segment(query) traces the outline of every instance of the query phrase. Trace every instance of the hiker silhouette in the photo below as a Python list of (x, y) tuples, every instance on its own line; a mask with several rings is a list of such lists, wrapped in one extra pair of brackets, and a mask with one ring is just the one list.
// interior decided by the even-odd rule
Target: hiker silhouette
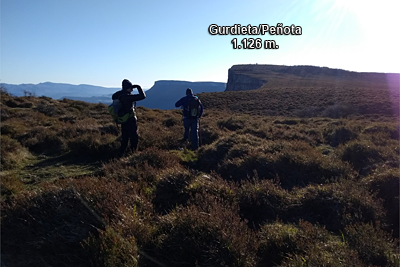
[(181, 107), (183, 111), (183, 118), (184, 132), (183, 141), (187, 141), (189, 138), (190, 133), (190, 137), (191, 145), (193, 150), (197, 150), (199, 146), (199, 121), (203, 114), (203, 106), (199, 98), (193, 94), (192, 88), (187, 88), (186, 92), (186, 96), (183, 97), (175, 103), (175, 107)]
[[(130, 115), (129, 119), (125, 122), (121, 124), (121, 130), (122, 134), (121, 139), (121, 145), (119, 151), (119, 156), (123, 156), (127, 149), (129, 141), (130, 143), (130, 151), (136, 151), (138, 144), (138, 132), (137, 119), (135, 111), (136, 101), (144, 100), (146, 96), (143, 90), (140, 85), (133, 85), (129, 80), (125, 79), (122, 82), (122, 89), (113, 94), (112, 97), (113, 100), (119, 99), (121, 103), (124, 114), (129, 113)], [(132, 94), (133, 88), (137, 88), (139, 94)]]

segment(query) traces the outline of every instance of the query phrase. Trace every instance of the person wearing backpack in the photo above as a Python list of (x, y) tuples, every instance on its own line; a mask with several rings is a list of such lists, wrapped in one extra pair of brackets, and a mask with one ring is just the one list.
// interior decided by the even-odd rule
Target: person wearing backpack
[(183, 116), (184, 134), (183, 140), (186, 141), (189, 139), (189, 131), (190, 133), (190, 138), (193, 151), (198, 149), (199, 143), (199, 136), (198, 132), (199, 128), (199, 120), (203, 114), (203, 106), (201, 102), (197, 96), (193, 95), (193, 89), (187, 88), (185, 97), (183, 97), (175, 103), (175, 107), (182, 107), (183, 112)]
[[(129, 118), (125, 122), (121, 123), (121, 133), (122, 131), (121, 140), (121, 145), (119, 151), (119, 156), (123, 156), (125, 153), (128, 146), (128, 142), (130, 142), (130, 150), (134, 152), (137, 148), (138, 142), (138, 134), (137, 119), (135, 111), (136, 101), (144, 100), (146, 96), (143, 90), (140, 85), (133, 85), (129, 80), (125, 79), (122, 82), (122, 90), (118, 91), (112, 95), (112, 100), (116, 100), (118, 99), (121, 105), (121, 111), (119, 111), (119, 116), (124, 114), (129, 114)], [(137, 88), (139, 94), (132, 94), (133, 88)]]

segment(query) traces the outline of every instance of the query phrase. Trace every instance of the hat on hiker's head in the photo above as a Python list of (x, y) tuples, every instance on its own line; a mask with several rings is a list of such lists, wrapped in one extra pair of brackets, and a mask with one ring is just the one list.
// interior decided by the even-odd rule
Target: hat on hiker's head
[(192, 89), (191, 88), (187, 88), (186, 91), (186, 95), (192, 95), (193, 93)]
[(134, 86), (132, 84), (129, 80), (125, 79), (122, 81), (122, 88), (123, 90), (130, 89)]

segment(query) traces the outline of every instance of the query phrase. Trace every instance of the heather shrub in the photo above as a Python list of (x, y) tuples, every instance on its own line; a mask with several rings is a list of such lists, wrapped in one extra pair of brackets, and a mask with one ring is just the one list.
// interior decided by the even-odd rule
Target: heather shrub
[(77, 100), (72, 100), (74, 101), (68, 101), (66, 102), (70, 105), (67, 105), (67, 108), (74, 109), (78, 111), (78, 113), (84, 113), (88, 114), (89, 110), (89, 107), (93, 105), (86, 102)]
[(327, 143), (334, 147), (336, 147), (341, 144), (343, 144), (349, 141), (353, 140), (357, 138), (358, 134), (352, 130), (348, 128), (343, 126), (338, 126), (340, 127), (331, 127), (324, 131), (324, 137)]
[(18, 107), (18, 102), (13, 99), (8, 99), (4, 101), (4, 104), (9, 107), (11, 108), (15, 108)]
[(349, 248), (339, 237), (332, 235), (326, 230), (318, 226), (313, 225), (306, 221), (300, 221), (298, 225), (288, 224), (283, 224), (279, 222), (264, 225), (259, 233), (260, 243), (257, 253), (259, 257), (259, 261), (257, 266), (355, 266), (364, 266), (358, 258), (357, 253)]
[(0, 148), (1, 158), (1, 166), (2, 170), (10, 170), (15, 168), (22, 164), (26, 158), (29, 154), (29, 152), (17, 141), (13, 139), (6, 135), (1, 134), (0, 137), (1, 144)]
[(170, 151), (179, 157), (182, 164), (187, 166), (191, 166), (195, 164), (197, 160), (197, 155), (195, 151), (185, 148), (184, 148), (180, 150), (172, 150)]
[(172, 172), (166, 174), (161, 177), (157, 183), (156, 187), (155, 194), (153, 201), (152, 201), (156, 212), (163, 214), (167, 213), (174, 209), (177, 206), (186, 204), (190, 197), (187, 190), (185, 190), (194, 178), (194, 176), (187, 172)]
[(103, 103), (96, 103), (98, 104), (94, 104), (89, 106), (90, 110), (96, 111), (99, 112), (105, 112), (107, 109), (108, 107), (109, 106)]
[(365, 180), (370, 191), (375, 193), (377, 197), (383, 199), (383, 205), (387, 212), (387, 219), (394, 237), (399, 238), (399, 187), (400, 171), (397, 167), (397, 169), (381, 170), (376, 172), (365, 178)]
[(91, 236), (82, 243), (87, 253), (88, 258), (92, 266), (101, 267), (121, 267), (130, 266), (134, 267), (138, 266), (138, 260), (137, 246), (134, 237), (124, 238), (115, 230), (113, 228), (107, 227), (104, 231), (100, 230), (98, 236)]
[(366, 127), (362, 133), (374, 135), (381, 133), (386, 134), (388, 138), (395, 139), (393, 140), (398, 140), (399, 138), (399, 127), (395, 125), (387, 124), (388, 123), (377, 124), (375, 123), (374, 125)]
[(216, 169), (220, 175), (226, 179), (241, 180), (253, 177), (255, 170), (261, 179), (274, 179), (278, 176), (283, 188), (291, 188), (294, 186), (304, 186), (311, 183), (320, 183), (331, 182), (343, 176), (351, 176), (351, 170), (348, 165), (335, 158), (325, 156), (320, 152), (304, 142), (298, 141), (289, 142), (267, 141), (254, 137), (240, 136), (233, 135), (229, 138), (225, 139), (221, 139), (214, 144), (199, 150), (199, 165), (207, 167), (211, 169)]
[(18, 107), (19, 108), (29, 108), (33, 107), (33, 103), (29, 101), (29, 98), (23, 97), (16, 97), (18, 98), (8, 99), (4, 101), (7, 106), (14, 108)]
[(221, 134), (219, 133), (219, 129), (216, 129), (211, 127), (205, 126), (201, 126), (200, 124), (199, 131), (199, 142), (201, 145), (205, 145), (210, 144), (217, 140), (221, 137)]
[(186, 191), (190, 194), (191, 198), (189, 199), (188, 203), (199, 206), (203, 206), (206, 201), (201, 197), (208, 198), (208, 197), (221, 200), (230, 205), (233, 205), (237, 204), (238, 185), (234, 183), (225, 180), (215, 173), (212, 172), (211, 175), (198, 173), (195, 177), (191, 182), (186, 188)]
[(335, 118), (340, 118), (347, 117), (354, 114), (358, 114), (359, 113), (357, 109), (349, 104), (337, 104), (330, 106), (325, 109), (322, 114), (322, 116), (326, 117)]
[(138, 186), (137, 182), (130, 182), (113, 180), (101, 178), (85, 177), (81, 179), (72, 181), (65, 181), (68, 185), (73, 186), (74, 190), (79, 193), (81, 199), (87, 206), (95, 217), (105, 225), (115, 226), (117, 228), (127, 223), (126, 220), (127, 217), (132, 217), (132, 215), (140, 217), (144, 214), (149, 214), (154, 212), (151, 204), (146, 195), (141, 193), (142, 189)]
[(137, 181), (139, 178), (140, 169), (139, 171), (137, 167), (130, 162), (126, 160), (115, 159), (111, 159), (111, 160), (103, 164), (101, 168), (101, 176), (105, 178), (107, 180), (113, 180), (121, 182), (126, 183), (133, 181)]
[(372, 223), (377, 226), (384, 226), (385, 222), (385, 211), (379, 199), (372, 197), (367, 188), (360, 183), (350, 180), (337, 183), (324, 185), (312, 186), (297, 190), (296, 194), (299, 199), (300, 206), (295, 206), (288, 210), (288, 214), (295, 218), (300, 218), (308, 221), (312, 223), (317, 223), (325, 226), (327, 230), (338, 233), (339, 231), (343, 230), (346, 225), (357, 223)]
[(275, 120), (274, 123), (275, 124), (293, 125), (294, 125), (298, 124), (298, 120), (292, 119), (285, 119), (283, 120)]
[(390, 266), (397, 267), (400, 263), (400, 257), (397, 245), (398, 240), (393, 240), (388, 233), (375, 227), (371, 224), (363, 224), (356, 224), (347, 226), (344, 231), (346, 240), (347, 243), (358, 252), (360, 259), (368, 266), (372, 265), (375, 266)]
[(293, 112), (294, 115), (299, 117), (302, 118), (306, 118), (315, 117), (319, 115), (321, 113), (322, 109), (321, 107), (313, 106), (308, 106), (310, 107), (302, 108), (298, 109)]
[(229, 119), (220, 121), (217, 123), (218, 125), (221, 129), (225, 128), (232, 131), (235, 131), (239, 129), (243, 129), (244, 128), (246, 123), (246, 119), (241, 117), (230, 117)]
[(12, 118), (11, 110), (13, 110), (7, 106), (2, 102), (0, 106), (0, 120), (1, 120), (3, 124), (5, 122), (3, 121), (10, 120), (8, 119)]
[(102, 224), (72, 190), (56, 188), (46, 188), (42, 191), (38, 191), (27, 195), (22, 195), (6, 205), (2, 204), (2, 223), (1, 227), (2, 245), (2, 261), (7, 262), (9, 266), (58, 266), (61, 262), (67, 266), (79, 266), (85, 257), (81, 242), (87, 238), (90, 232), (94, 232), (96, 228), (101, 228)]
[(148, 184), (153, 186), (164, 172), (166, 172), (170, 169), (179, 169), (180, 158), (176, 154), (164, 150), (160, 150), (156, 148), (152, 148), (142, 151), (137, 151), (125, 158), (117, 160), (112, 160), (106, 164), (103, 165), (102, 172), (105, 178), (123, 182), (140, 181), (140, 186), (146, 187)]
[(294, 225), (289, 224), (285, 224), (278, 222), (268, 224), (264, 224), (261, 228), (258, 234), (259, 241), (259, 245), (257, 250), (258, 262), (257, 266), (279, 266), (283, 260), (290, 253), (297, 252), (298, 248), (297, 249), (296, 241), (294, 237), (298, 232), (298, 228)]
[(117, 152), (119, 146), (117, 142), (115, 142), (115, 136), (111, 135), (88, 134), (84, 134), (71, 140), (67, 142), (67, 149), (76, 155), (88, 155), (93, 156), (97, 158), (110, 158), (116, 156)]
[[(0, 181), (1, 197), (1, 201), (5, 201), (16, 196), (22, 192), (24, 191), (25, 187), (23, 183), (16, 173), (14, 172), (10, 172), (6, 175), (2, 175)], [(3, 168), (3, 163), (2, 166), (2, 170), (7, 170)], [(3, 152), (2, 154), (2, 160), (3, 158)]]
[(154, 147), (147, 149), (134, 154), (131, 158), (131, 163), (137, 167), (142, 166), (146, 163), (150, 166), (159, 169), (165, 169), (169, 167), (174, 167), (178, 164), (180, 160), (177, 155), (166, 150), (162, 150)]
[(183, 127), (178, 125), (174, 125), (169, 127), (163, 125), (157, 121), (154, 121), (157, 119), (152, 120), (146, 117), (147, 121), (143, 123), (139, 122), (143, 120), (140, 118), (138, 124), (139, 142), (138, 146), (139, 150), (144, 150), (148, 148), (155, 147), (167, 150), (180, 148), (181, 144), (179, 140), (183, 138)]
[(382, 155), (380, 150), (376, 146), (369, 142), (363, 141), (359, 141), (355, 140), (348, 143), (340, 147), (338, 153), (342, 160), (350, 163), (356, 171), (363, 173), (368, 173), (368, 169), (374, 164), (382, 162), (384, 159)]
[(290, 188), (294, 186), (304, 186), (313, 183), (321, 183), (332, 182), (338, 179), (338, 178), (351, 175), (349, 167), (342, 162), (334, 158), (330, 158), (323, 155), (317, 150), (304, 143), (299, 142), (297, 143), (292, 143), (286, 144), (284, 149), (280, 153), (276, 153), (273, 157), (272, 169), (275, 175), (279, 177), (282, 187), (286, 188)]
[(269, 222), (274, 221), (278, 218), (281, 218), (286, 212), (287, 208), (291, 203), (291, 197), (289, 193), (271, 180), (252, 180), (243, 182), (238, 189), (238, 196), (237, 196), (240, 208), (240, 215), (247, 220), (250, 227), (258, 227), (263, 224)]
[[(159, 227), (156, 234), (156, 243), (146, 248), (146, 253), (150, 256), (163, 264), (170, 266), (254, 266), (254, 235), (240, 219), (232, 207), (221, 204), (214, 200), (209, 200), (207, 205), (203, 207), (193, 206), (178, 209), (171, 213), (160, 218)], [(148, 259), (142, 259), (146, 262)]]
[(62, 152), (65, 148), (65, 140), (57, 134), (56, 130), (43, 126), (35, 126), (27, 133), (19, 138), (22, 145), (30, 149), (32, 152), (40, 154), (43, 153), (56, 154)]
[[(209, 145), (202, 146), (199, 150), (198, 155), (198, 163), (201, 169), (206, 170), (216, 170), (219, 163), (225, 158), (227, 153), (236, 145), (242, 144), (245, 146), (249, 145), (254, 146), (261, 145), (262, 139), (255, 137), (251, 135), (239, 135), (234, 133), (230, 135), (221, 137), (215, 142)], [(237, 152), (240, 153), (241, 151)], [(246, 153), (246, 151), (243, 152)]]
[(170, 117), (166, 119), (162, 122), (163, 125), (167, 127), (171, 127), (176, 125), (180, 125), (181, 124), (181, 120), (177, 119), (179, 118), (174, 117)]
[(9, 135), (10, 137), (15, 139), (18, 135), (22, 133), (23, 132), (18, 130), (21, 128), (23, 128), (22, 127), (15, 125), (18, 122), (14, 122), (14, 124), (10, 124), (6, 123), (3, 122), (1, 126), (1, 134), (4, 135)]
[(102, 135), (107, 134), (109, 134), (117, 136), (119, 135), (119, 128), (114, 124), (110, 124), (106, 125), (99, 127), (99, 131), (100, 131)]
[(55, 116), (62, 114), (62, 111), (53, 104), (48, 103), (50, 102), (41, 101), (35, 108), (35, 110), (45, 115), (50, 117)]
[(209, 197), (222, 200), (226, 203), (232, 205), (236, 203), (237, 195), (237, 186), (224, 180), (220, 177), (216, 175), (196, 174), (181, 170), (171, 169), (171, 171), (163, 173), (156, 186), (155, 195), (153, 199), (154, 209), (161, 214), (165, 214), (170, 212), (179, 206), (185, 206), (189, 205), (204, 206)]

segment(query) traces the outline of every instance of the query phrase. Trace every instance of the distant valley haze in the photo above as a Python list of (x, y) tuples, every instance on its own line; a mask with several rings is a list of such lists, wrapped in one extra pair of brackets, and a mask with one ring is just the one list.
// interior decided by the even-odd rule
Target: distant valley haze
[[(40, 97), (41, 96), (50, 97), (54, 99), (62, 99), (64, 98), (83, 101), (91, 103), (100, 103), (109, 104), (112, 102), (111, 98), (112, 94), (122, 89), (120, 87), (110, 88), (106, 87), (82, 84), (76, 85), (61, 83), (43, 82), (45, 83), (33, 84), (22, 84), (18, 85), (2, 83), (1, 86), (14, 96), (27, 96), (31, 95)], [(156, 81), (152, 87), (148, 89), (144, 88), (147, 96), (145, 100), (138, 102), (138, 106), (144, 106), (149, 108), (170, 109), (175, 108), (174, 104), (179, 98), (184, 96), (186, 88), (191, 88), (195, 94), (205, 92), (221, 92), (225, 90), (226, 83), (216, 82), (193, 82), (185, 81), (164, 80), (160, 81)], [(133, 93), (133, 94), (137, 93), (136, 88)]]

